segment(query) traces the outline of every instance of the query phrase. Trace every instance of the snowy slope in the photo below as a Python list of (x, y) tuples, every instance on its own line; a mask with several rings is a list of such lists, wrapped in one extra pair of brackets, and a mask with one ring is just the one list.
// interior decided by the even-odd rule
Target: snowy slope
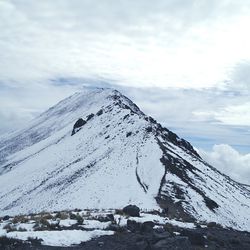
[[(142, 113), (136, 105), (117, 91), (109, 89), (87, 89), (83, 92), (78, 93), (62, 101), (31, 122), (29, 126), (24, 129), (0, 138), (0, 215), (36, 212), (44, 210), (55, 210), (81, 208), (120, 208), (130, 203), (135, 204), (145, 209), (151, 209), (166, 208), (170, 217), (182, 218), (186, 220), (215, 221), (224, 225), (248, 231), (250, 227), (250, 216), (248, 212), (250, 207), (250, 193), (247, 189), (216, 170), (203, 161), (190, 144), (159, 124), (153, 119)], [(73, 126), (80, 117), (87, 122), (75, 130), (76, 134), (72, 135)]]
[(244, 185), (246, 184), (243, 185), (246, 189), (250, 190), (250, 185)]

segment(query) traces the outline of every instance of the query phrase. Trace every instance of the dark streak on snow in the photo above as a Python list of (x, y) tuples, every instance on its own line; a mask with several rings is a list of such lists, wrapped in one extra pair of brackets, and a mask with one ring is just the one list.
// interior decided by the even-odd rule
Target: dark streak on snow
[(136, 169), (135, 173), (136, 171), (136, 177), (138, 182), (143, 189), (145, 193), (147, 193), (148, 187), (146, 184), (143, 184), (138, 174), (138, 170), (137, 167), (138, 169), (139, 159), (138, 154), (137, 152), (136, 161), (136, 165), (137, 163)]

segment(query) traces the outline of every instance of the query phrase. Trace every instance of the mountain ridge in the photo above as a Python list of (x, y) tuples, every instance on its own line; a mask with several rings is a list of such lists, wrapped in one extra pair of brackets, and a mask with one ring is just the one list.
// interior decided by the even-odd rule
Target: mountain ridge
[[(15, 132), (11, 136), (0, 143), (0, 214), (11, 214), (32, 212), (41, 210), (81, 208), (91, 207), (96, 208), (118, 208), (130, 203), (136, 204), (146, 209), (164, 209), (168, 212), (168, 216), (186, 220), (207, 221), (215, 221), (223, 225), (245, 230), (249, 229), (250, 217), (244, 212), (250, 208), (250, 192), (245, 188), (203, 161), (192, 145), (155, 121), (152, 117), (147, 116), (129, 99), (116, 90), (99, 88), (87, 90), (70, 96), (49, 109), (34, 120), (25, 129)], [(85, 121), (80, 130), (72, 135), (74, 125), (80, 117)], [(9, 185), (14, 177), (16, 183)]]

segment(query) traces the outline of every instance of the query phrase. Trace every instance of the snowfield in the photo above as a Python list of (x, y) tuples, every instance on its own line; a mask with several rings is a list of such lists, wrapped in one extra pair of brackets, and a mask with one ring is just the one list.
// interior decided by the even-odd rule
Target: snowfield
[(114, 233), (111, 231), (107, 231), (95, 230), (91, 231), (71, 230), (63, 230), (61, 231), (49, 231), (27, 232), (14, 232), (8, 233), (8, 237), (10, 238), (14, 238), (22, 240), (26, 240), (30, 237), (36, 239), (34, 238), (43, 239), (42, 243), (43, 245), (56, 246), (70, 246), (74, 245), (79, 244), (82, 242), (88, 241), (92, 239), (92, 238), (96, 238), (105, 235), (111, 235)]
[[(190, 144), (162, 126), (139, 110), (137, 106), (117, 91), (109, 89), (87, 89), (83, 92), (78, 93), (62, 101), (35, 119), (24, 129), (0, 137), (0, 216), (36, 213), (43, 211), (58, 211), (77, 208), (84, 209), (88, 208), (97, 209), (121, 208), (129, 204), (134, 204), (143, 209), (148, 209), (152, 210), (162, 208), (167, 209), (170, 220), (181, 219), (195, 220), (202, 223), (214, 221), (224, 226), (242, 230), (250, 230), (250, 191), (246, 188), (222, 174), (202, 160)], [(76, 133), (72, 135), (73, 126), (80, 117), (87, 123), (76, 129)], [(93, 237), (97, 232), (85, 235), (86, 238)], [(66, 229), (65, 234), (70, 234)], [(21, 236), (26, 237), (27, 233)]]

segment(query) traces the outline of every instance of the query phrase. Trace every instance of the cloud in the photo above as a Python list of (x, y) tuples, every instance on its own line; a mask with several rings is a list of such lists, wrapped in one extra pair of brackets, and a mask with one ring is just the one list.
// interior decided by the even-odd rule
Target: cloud
[(250, 37), (247, 31), (250, 20), (250, 4), (243, 0), (213, 0), (209, 1), (191, 0), (159, 0), (155, 2), (147, 0), (109, 0), (105, 1), (85, 0), (45, 0), (41, 1), (25, 0), (0, 0), (0, 114), (1, 118), (0, 133), (22, 126), (27, 121), (65, 97), (80, 89), (85, 84), (101, 86), (112, 86), (119, 89), (130, 97), (147, 113), (157, 118), (162, 123), (198, 146), (207, 148), (216, 143), (224, 143), (243, 148), (249, 152), (249, 120), (246, 115), (249, 109), (249, 65), (250, 56), (249, 51)]
[(122, 84), (127, 86), (148, 87), (159, 87), (204, 88), (213, 87), (227, 78), (228, 67), (230, 67), (243, 58), (250, 58), (248, 47), (250, 40), (248, 33), (249, 13), (250, 4), (243, 0), (235, 1), (224, 0), (218, 1), (214, 0), (208, 1), (160, 0), (156, 3), (148, 0), (113, 0), (103, 1), (75, 0), (71, 1), (65, 0), (46, 0), (40, 1), (24, 0), (0, 1), (0, 27), (1, 31), (0, 40), (0, 76), (2, 81), (27, 81), (47, 80), (56, 76), (63, 77), (102, 77), (117, 80)]
[(241, 125), (250, 126), (250, 102), (247, 102), (237, 106), (231, 105), (226, 107), (222, 110), (221, 111), (216, 113), (216, 111), (214, 114), (217, 119), (223, 123), (233, 125)]
[(217, 111), (213, 111), (212, 109), (208, 111), (195, 111), (194, 109), (193, 114), (198, 118), (196, 119), (210, 120), (214, 119), (214, 122), (223, 124), (227, 125), (244, 126), (250, 126), (250, 102), (246, 102), (241, 104), (235, 105), (229, 104), (222, 107), (218, 107)]
[(224, 144), (220, 144), (222, 145), (214, 145), (212, 152), (208, 152), (201, 150), (199, 150), (199, 152), (204, 159), (213, 166), (233, 179), (239, 182), (250, 185), (250, 154), (241, 154), (233, 148), (231, 146)]
[(250, 92), (250, 61), (246, 60), (243, 60), (235, 65), (232, 69), (230, 75), (230, 79), (228, 83), (227, 82), (227, 87), (228, 89), (232, 89), (236, 92), (245, 94), (249, 94)]
[(65, 85), (55, 86), (49, 82), (41, 82), (37, 81), (32, 83), (26, 82), (21, 84), (20, 82), (18, 83), (13, 82), (10, 84), (5, 84), (0, 82), (1, 87), (0, 88), (0, 135), (5, 132), (8, 132), (13, 130), (20, 129), (28, 122), (39, 114), (58, 102), (63, 99), (70, 95), (79, 90), (79, 86)]

